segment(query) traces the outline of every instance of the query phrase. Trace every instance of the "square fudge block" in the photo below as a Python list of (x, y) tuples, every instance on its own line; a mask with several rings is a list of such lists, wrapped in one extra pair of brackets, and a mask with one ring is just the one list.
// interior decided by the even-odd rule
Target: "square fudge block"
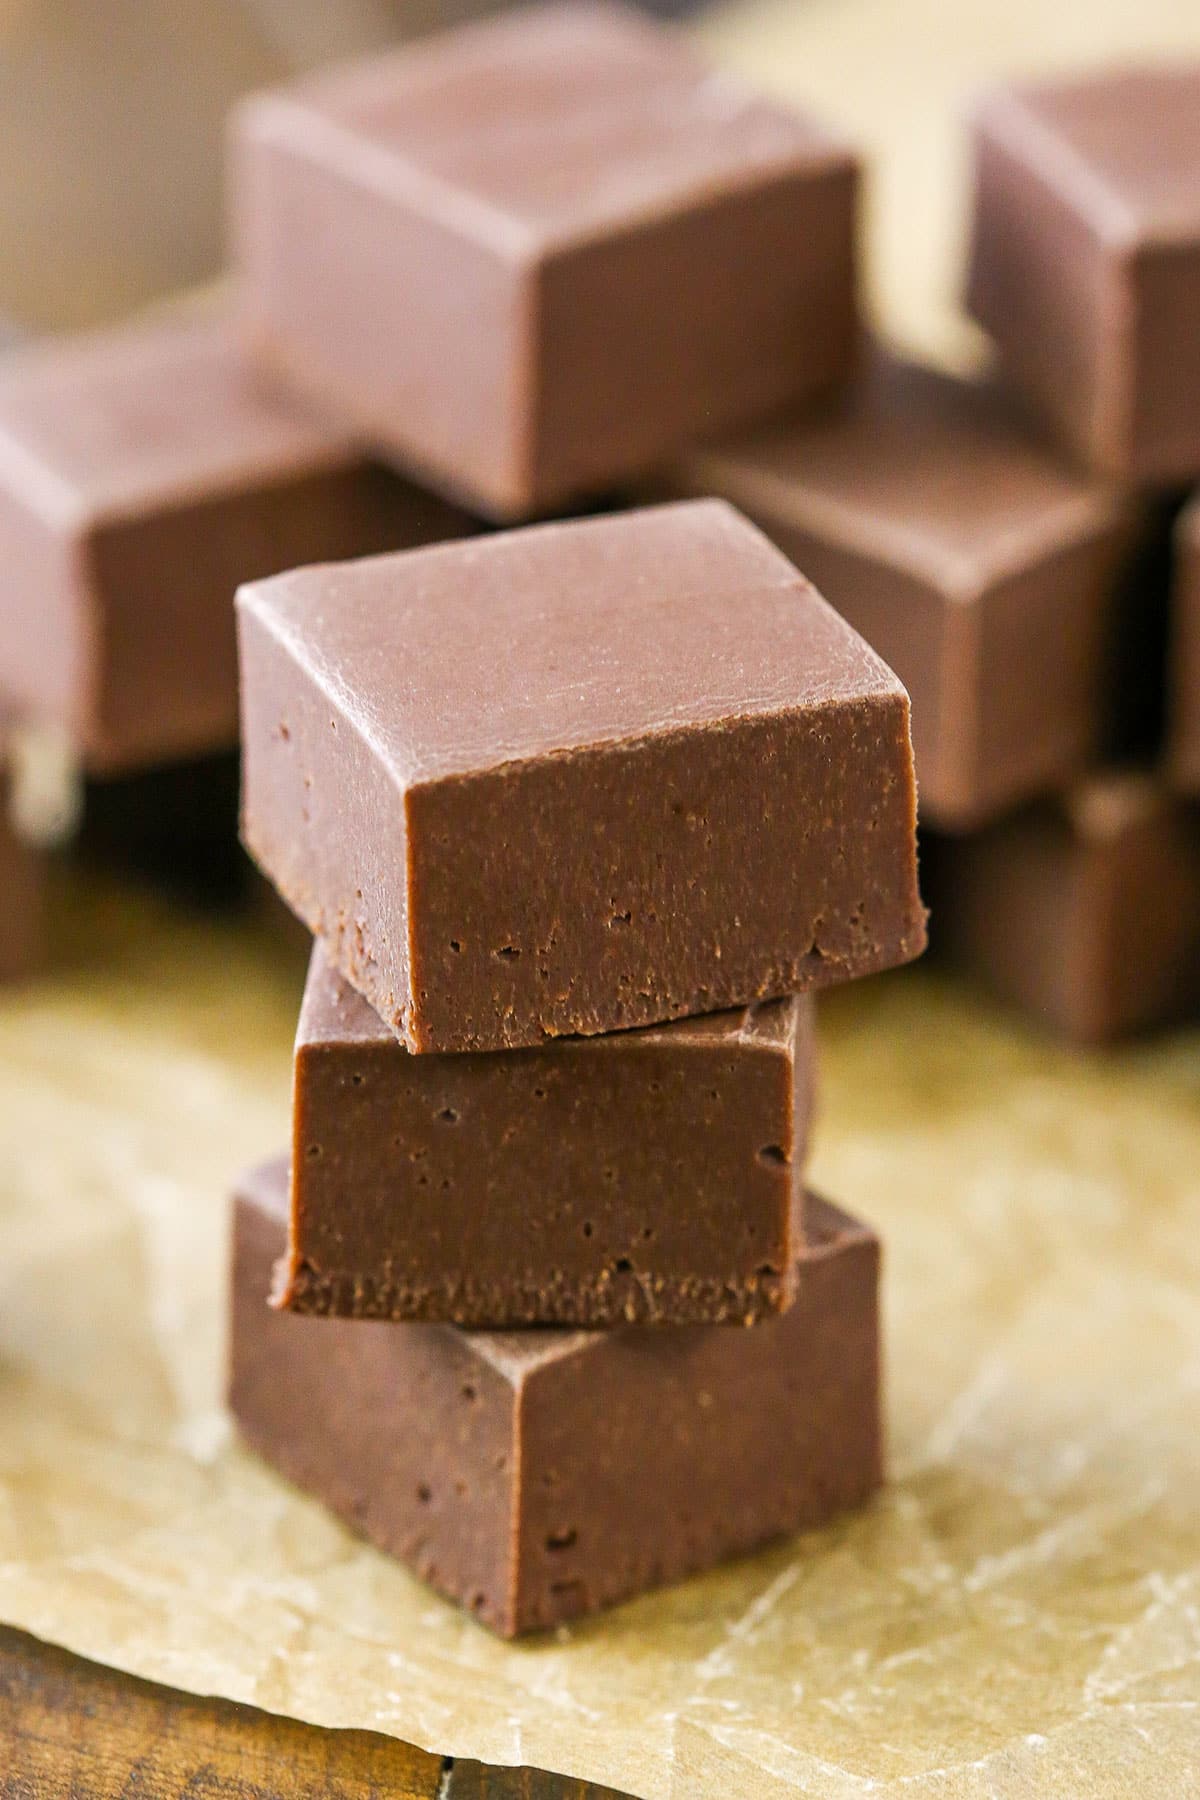
[(699, 63), (683, 38), (615, 5), (577, 5), (527, 9), (248, 101), (238, 113), (231, 147), (235, 254), (245, 278), (245, 342), (264, 370), (343, 414), (381, 452), (493, 516), (512, 520), (551, 510), (645, 468), (698, 431), (746, 420), (840, 378), (854, 353), (856, 161), (818, 128)]
[(60, 729), (94, 772), (115, 772), (236, 744), (238, 714), (233, 594), (238, 581), (305, 562), (433, 541), (468, 529), (463, 515), (367, 463), (344, 436), (252, 391), (221, 309), (203, 307), (9, 352), (0, 363), (0, 554), (7, 574), (0, 599), (0, 693), (13, 710)]
[(845, 397), (825, 411), (688, 452), (668, 478), (675, 492), (719, 494), (745, 510), (897, 672), (911, 693), (921, 819), (950, 830), (970, 826), (1079, 772), (1099, 746), (1104, 719), (1117, 579), (1130, 546), (1134, 515), (1110, 489), (1061, 465), (990, 385), (964, 381), (878, 354)]
[(779, 553), (730, 508), (717, 500), (533, 528), (427, 551), (290, 574), (240, 590), (244, 764), (243, 831), (248, 847), (350, 981), (414, 1051), (493, 1050), (711, 1012), (866, 974), (917, 955), (925, 938), (915, 870), (915, 804), (907, 696), (900, 682)]
[(598, 1327), (622, 1323), (747, 1323), (790, 1304), (802, 1231), (803, 1170), (814, 1079), (814, 1004), (807, 995), (642, 1030), (556, 1040), (545, 1048), (492, 1054), (414, 1057), (333, 969), (318, 944), (313, 953), (295, 1047), (292, 1182), (288, 1253), (278, 1275), (278, 1300), (295, 1311), (495, 1327), (552, 1324)]
[(466, 1332), (452, 1326), (307, 1319), (271, 1310), (265, 1296), (286, 1236), (287, 1168), (283, 1160), (245, 1176), (235, 1196), (230, 1405), (246, 1441), (286, 1476), (503, 1637), (544, 1629), (747, 1551), (778, 1535), (820, 1525), (876, 1489), (882, 1468), (879, 1386), (878, 1241), (870, 1232), (815, 1196), (811, 1201), (795, 1306), (746, 1332), (699, 1325), (669, 1330)]
[(1178, 518), (1174, 536), (1174, 568), (1172, 584), (1169, 675), (1169, 759), (1173, 780), (1180, 789), (1200, 795), (1200, 500), (1193, 500)]
[(967, 298), (970, 309), (996, 339), (1007, 367), (1071, 448), (1092, 467), (1132, 482), (1169, 485), (1200, 474), (1200, 93), (1199, 63), (1185, 66), (1126, 68), (1097, 75), (1001, 90), (982, 103), (975, 119), (975, 202)]
[(923, 846), (923, 864), (934, 907), (935, 945), (994, 992), (1067, 1040), (1098, 1044), (1200, 1011), (1200, 810), (1171, 794), (1159, 777), (1132, 771), (1109, 771), (1086, 778), (1055, 799), (1045, 800), (976, 835)]

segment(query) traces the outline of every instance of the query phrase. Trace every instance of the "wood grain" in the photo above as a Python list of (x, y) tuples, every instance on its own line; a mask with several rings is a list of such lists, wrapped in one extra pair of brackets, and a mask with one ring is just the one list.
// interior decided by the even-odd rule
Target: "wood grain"
[(232, 1702), (200, 1698), (127, 1676), (7, 1627), (0, 1627), (0, 1800), (234, 1800), (622, 1800), (611, 1790), (526, 1768), (502, 1768), (432, 1755), (399, 1740), (371, 1732), (323, 1729)]

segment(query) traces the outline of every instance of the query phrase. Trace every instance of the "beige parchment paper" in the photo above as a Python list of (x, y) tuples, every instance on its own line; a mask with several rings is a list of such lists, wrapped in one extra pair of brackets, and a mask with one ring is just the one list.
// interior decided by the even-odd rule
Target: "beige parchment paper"
[(62, 896), (69, 964), (48, 984), (0, 1000), (0, 1618), (135, 1673), (330, 1723), (384, 1729), (444, 1752), (531, 1763), (602, 1780), (641, 1796), (1065, 1796), (1194, 1794), (1200, 1750), (1200, 1033), (1091, 1058), (1056, 1049), (937, 975), (916, 969), (824, 1003), (824, 1093), (816, 1180), (885, 1233), (892, 1484), (865, 1513), (546, 1640), (506, 1647), (350, 1535), (238, 1447), (222, 1409), (226, 1192), (233, 1171), (283, 1142), (301, 962), (254, 928), (208, 923), (131, 895), (88, 887)]
[[(506, 1648), (352, 1537), (239, 1448), (222, 1409), (226, 1195), (234, 1171), (281, 1146), (287, 1131), (289, 1052), (303, 969), (266, 931), (207, 922), (124, 891), (72, 886), (59, 897), (59, 972), (41, 986), (0, 996), (0, 1618), (124, 1669), (328, 1723), (388, 1730), (443, 1752), (536, 1764), (609, 1782), (651, 1800), (700, 1795), (902, 1800), (1182, 1798), (1200, 1791), (1200, 1033), (1088, 1057), (1058, 1049), (932, 972), (916, 970), (836, 996), (822, 1006), (825, 1076), (815, 1180), (885, 1234), (892, 1482), (862, 1515), (541, 1642)], [(878, 311), (899, 337), (952, 360), (978, 351), (951, 305), (961, 228), (960, 96), (993, 68), (1033, 68), (1200, 43), (1200, 7), (1182, 0), (758, 0), (716, 13), (702, 30), (718, 56), (839, 118), (874, 154), (871, 285)]]

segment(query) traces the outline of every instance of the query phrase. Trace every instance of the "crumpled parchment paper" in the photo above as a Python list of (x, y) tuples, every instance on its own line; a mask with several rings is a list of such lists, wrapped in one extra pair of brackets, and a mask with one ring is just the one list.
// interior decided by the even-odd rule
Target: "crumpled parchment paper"
[(588, 1775), (649, 1799), (700, 1794), (925, 1797), (1184, 1795), (1200, 1748), (1200, 1033), (1087, 1059), (1053, 1047), (928, 970), (875, 981), (823, 1003), (824, 1090), (816, 1183), (885, 1234), (892, 1485), (863, 1514), (542, 1641), (506, 1647), (346, 1532), (237, 1445), (222, 1410), (226, 1193), (234, 1169), (283, 1143), (301, 962), (260, 932), (201, 921), (111, 889), (67, 893), (72, 959), (57, 979), (0, 1001), (0, 1618), (120, 1668), (323, 1722), (388, 1730), (437, 1750)]
[[(226, 1195), (233, 1172), (286, 1140), (290, 1046), (303, 970), (262, 932), (207, 923), (110, 889), (65, 895), (71, 960), (50, 983), (0, 998), (0, 1618), (125, 1670), (329, 1723), (389, 1730), (445, 1753), (544, 1765), (647, 1796), (917, 1800), (1168, 1800), (1196, 1793), (1200, 1763), (1200, 1033), (1088, 1058), (1056, 1048), (933, 973), (917, 969), (824, 1002), (825, 1092), (815, 1182), (885, 1234), (892, 1484), (862, 1515), (539, 1642), (505, 1647), (351, 1536), (238, 1447), (222, 1409)], [(979, 350), (952, 307), (962, 220), (961, 96), (987, 73), (1200, 46), (1195, 0), (979, 0), (754, 0), (719, 10), (700, 29), (720, 57), (840, 119), (879, 158), (871, 215), (875, 307), (903, 341), (961, 363)]]

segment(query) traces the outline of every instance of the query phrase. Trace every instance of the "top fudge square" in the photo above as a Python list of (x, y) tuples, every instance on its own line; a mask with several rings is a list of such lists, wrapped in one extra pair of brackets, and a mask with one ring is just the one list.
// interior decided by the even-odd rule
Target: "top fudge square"
[(238, 598), (243, 717), (243, 830), (249, 848), (344, 976), (415, 1052), (504, 1049), (708, 1012), (856, 977), (915, 957), (925, 943), (915, 864), (915, 796), (907, 694), (897, 678), (758, 530), (724, 502), (703, 500), (293, 572), (241, 588)]
[(998, 342), (1007, 369), (1075, 453), (1095, 470), (1140, 484), (1173, 484), (1200, 474), (1200, 63), (1185, 66), (1128, 68), (1068, 81), (999, 90), (980, 107), (975, 124), (975, 208), (967, 304)]
[(682, 36), (613, 5), (534, 7), (248, 100), (236, 116), (230, 149), (233, 250), (243, 272), (246, 346), (265, 371), (354, 425), (379, 453), (493, 518), (526, 519), (640, 472), (698, 432), (749, 421), (840, 378), (853, 354), (856, 163), (846, 149), (806, 121), (698, 62)]

